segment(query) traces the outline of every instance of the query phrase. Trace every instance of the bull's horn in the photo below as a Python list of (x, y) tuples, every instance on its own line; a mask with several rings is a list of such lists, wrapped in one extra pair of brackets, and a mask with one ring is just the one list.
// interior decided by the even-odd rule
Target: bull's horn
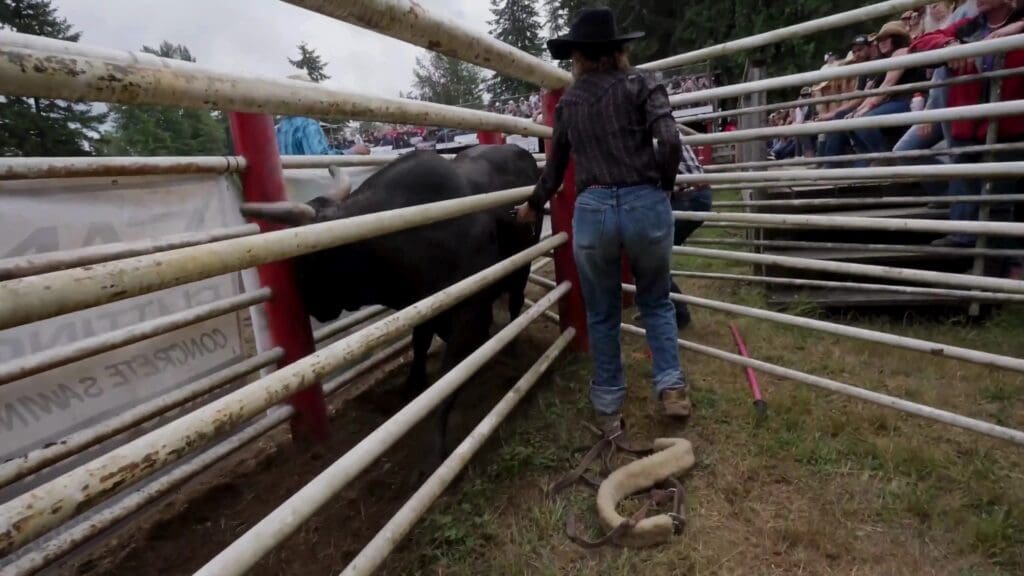
[(270, 203), (242, 203), (240, 207), (241, 214), (249, 219), (261, 219), (296, 226), (312, 223), (316, 217), (316, 210), (308, 205), (295, 202), (274, 202)]

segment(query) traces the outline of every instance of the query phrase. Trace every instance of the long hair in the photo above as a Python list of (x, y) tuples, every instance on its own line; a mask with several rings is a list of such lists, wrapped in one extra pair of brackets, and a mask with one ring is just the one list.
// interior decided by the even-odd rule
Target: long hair
[(594, 47), (581, 47), (574, 50), (572, 60), (572, 73), (574, 78), (578, 79), (590, 74), (629, 69), (630, 65), (627, 52), (624, 46), (618, 45), (603, 45)]

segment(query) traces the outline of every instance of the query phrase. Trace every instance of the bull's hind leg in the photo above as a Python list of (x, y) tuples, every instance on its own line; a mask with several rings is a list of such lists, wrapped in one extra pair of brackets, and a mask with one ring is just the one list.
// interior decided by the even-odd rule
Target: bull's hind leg
[(413, 356), (405, 386), (404, 393), (410, 401), (426, 389), (427, 385), (427, 366), (428, 354), (435, 332), (433, 326), (429, 324), (422, 324), (413, 329)]

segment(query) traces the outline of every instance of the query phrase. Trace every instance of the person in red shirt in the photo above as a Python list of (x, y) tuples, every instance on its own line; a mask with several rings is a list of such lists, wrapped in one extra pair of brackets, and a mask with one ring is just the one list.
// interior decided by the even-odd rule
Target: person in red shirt
[[(949, 26), (923, 35), (911, 44), (910, 53), (921, 52), (1019, 34), (1024, 30), (1024, 13), (1015, 8), (1013, 0), (977, 0), (978, 16), (957, 20)], [(951, 122), (950, 148), (985, 143), (989, 127), (989, 119), (964, 119)], [(949, 86), (948, 106), (952, 107), (988, 103), (989, 85), (987, 80)], [(955, 77), (991, 71), (998, 65), (997, 55), (948, 62), (950, 77)], [(1024, 141), (1024, 115), (997, 118), (997, 142)], [(1001, 101), (1024, 99), (1024, 77), (1013, 76), (1002, 79)], [(950, 182), (949, 195), (975, 195), (980, 193), (981, 183), (975, 179), (955, 179)], [(949, 216), (951, 220), (978, 220), (978, 203), (953, 203)], [(954, 234), (935, 241), (933, 245), (967, 247), (975, 246), (975, 235)], [(1007, 52), (1000, 68), (1013, 68), (1024, 66), (1024, 49)], [(1018, 182), (1003, 179), (994, 181), (994, 193), (1011, 193)], [(991, 219), (1009, 219), (1010, 206), (992, 205)], [(981, 155), (958, 155), (955, 160), (961, 163), (981, 161)], [(997, 154), (996, 160), (1019, 160), (1019, 153)]]

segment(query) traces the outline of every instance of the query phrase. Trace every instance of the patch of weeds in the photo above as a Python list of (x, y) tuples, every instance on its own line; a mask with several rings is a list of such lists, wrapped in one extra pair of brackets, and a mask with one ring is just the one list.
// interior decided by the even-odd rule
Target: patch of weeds
[(977, 515), (969, 520), (966, 529), (971, 547), (974, 551), (983, 554), (994, 561), (1007, 567), (1022, 568), (1024, 544), (1024, 525), (1019, 512), (1015, 512), (1009, 506), (985, 503)]
[(467, 492), (456, 502), (452, 502), (442, 510), (429, 514), (422, 522), (418, 534), (425, 537), (425, 545), (421, 549), (430, 560), (458, 564), (489, 542), (497, 533), (496, 524), (493, 517), (487, 513), (487, 506), (480, 506), (488, 501), (484, 498), (474, 498)]

